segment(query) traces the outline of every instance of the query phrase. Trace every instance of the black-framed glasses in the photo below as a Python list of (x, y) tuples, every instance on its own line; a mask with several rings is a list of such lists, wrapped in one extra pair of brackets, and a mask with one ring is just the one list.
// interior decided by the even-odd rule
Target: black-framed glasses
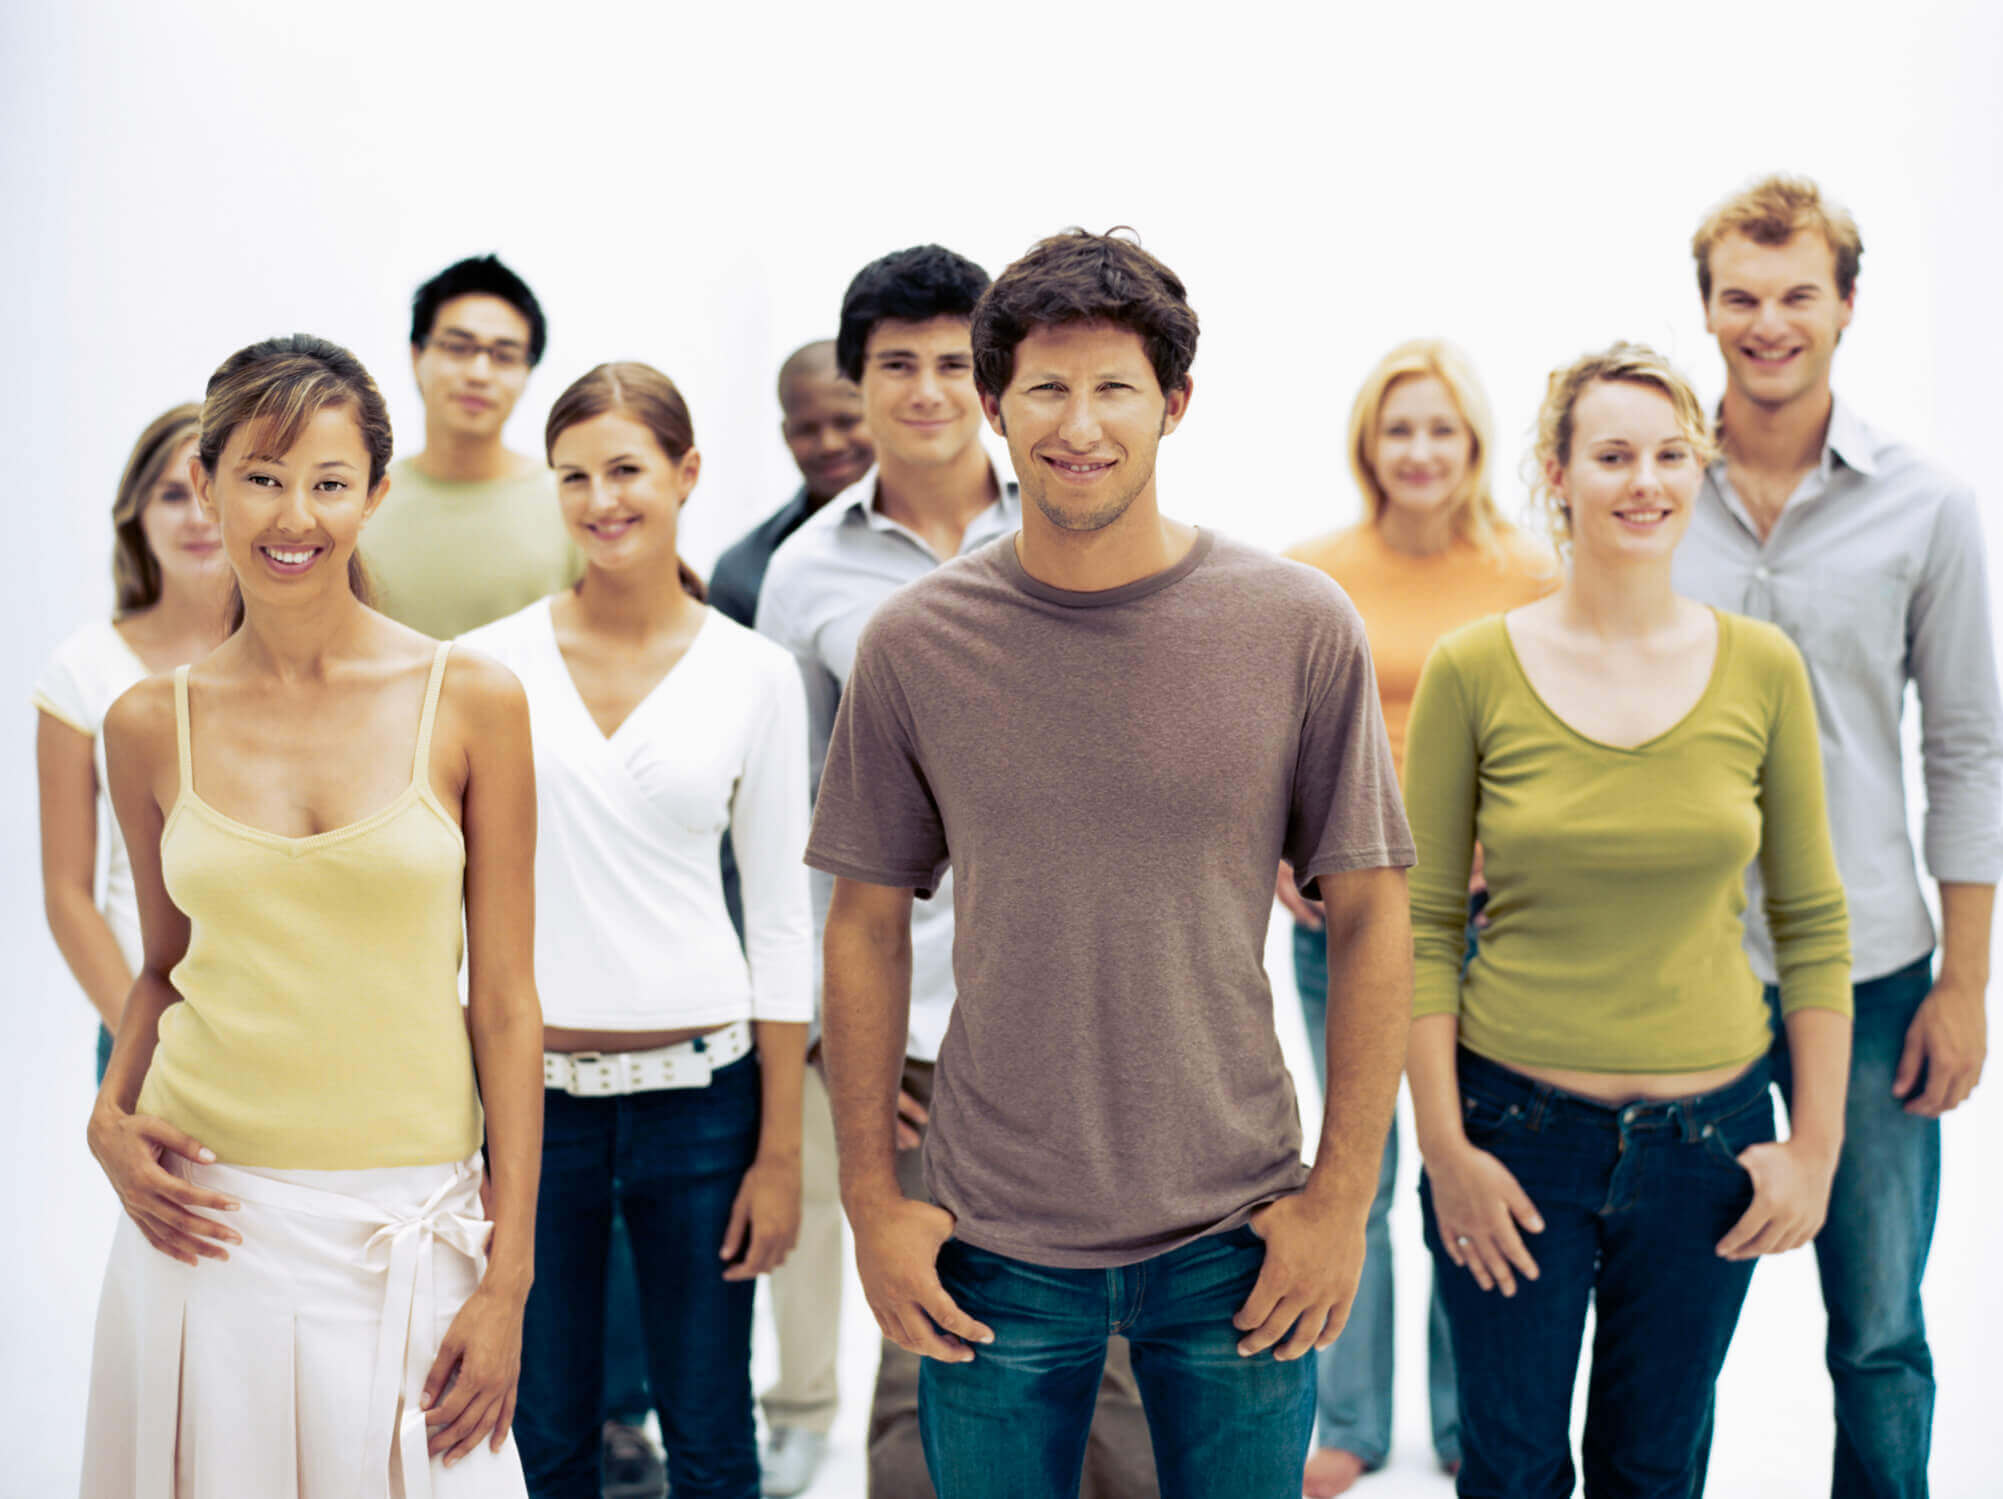
[(486, 343), (454, 332), (432, 336), (427, 342), (428, 346), (455, 363), (470, 364), (482, 354), (486, 354), (494, 370), (513, 371), (526, 367), (528, 360), (526, 348), (517, 343), (503, 341)]

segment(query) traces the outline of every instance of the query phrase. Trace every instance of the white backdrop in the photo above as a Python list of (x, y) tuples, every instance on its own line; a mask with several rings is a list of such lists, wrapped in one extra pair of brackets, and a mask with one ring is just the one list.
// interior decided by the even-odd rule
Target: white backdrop
[[(1813, 173), (1858, 214), (1868, 249), (1838, 382), (1858, 408), (1990, 490), (2000, 319), (1993, 284), (2003, 217), (2003, 13), (1989, 3), (1821, 4), (1327, 6), (991, 5), (711, 6), (351, 3), (318, 8), (194, 0), (172, 6), (25, 0), (0, 14), (0, 282), (7, 290), (0, 419), (19, 467), (0, 700), (17, 703), (16, 733), (0, 737), (0, 900), (16, 1077), (0, 1350), (0, 1492), (58, 1493), (73, 1485), (89, 1319), (111, 1206), (79, 1143), (88, 1094), (88, 1024), (39, 917), (28, 684), (60, 636), (110, 605), (108, 499), (132, 436), (242, 343), (299, 328), (347, 342), (379, 376), (408, 452), (422, 434), (405, 345), (411, 288), (459, 255), (495, 249), (538, 289), (553, 335), (509, 436), (536, 451), (543, 411), (567, 381), (602, 358), (642, 357), (674, 374), (690, 400), (706, 462), (684, 541), (698, 567), (793, 487), (770, 385), (781, 356), (832, 327), (847, 277), (883, 250), (935, 238), (997, 270), (1036, 237), (1065, 226), (1128, 223), (1185, 278), (1204, 323), (1192, 415), (1163, 451), (1162, 503), (1173, 513), (1276, 547), (1356, 513), (1340, 450), (1348, 403), (1360, 374), (1395, 340), (1438, 331), (1468, 346), (1492, 389), (1507, 503), (1545, 369), (1616, 335), (1655, 341), (1715, 394), (1719, 363), (1703, 332), (1686, 243), (1705, 207), (1747, 177), (1778, 166)], [(1989, 1340), (2003, 1328), (1982, 1264), (2003, 1228), (1982, 1161), (2003, 1143), (1994, 1083), (1950, 1124), (1947, 1197), (1929, 1290), (1942, 1378), (1937, 1493), (1977, 1492)], [(1828, 1433), (1809, 1265), (1802, 1257), (1763, 1270), (1724, 1391), (1720, 1446), (1767, 1494), (1817, 1492)]]

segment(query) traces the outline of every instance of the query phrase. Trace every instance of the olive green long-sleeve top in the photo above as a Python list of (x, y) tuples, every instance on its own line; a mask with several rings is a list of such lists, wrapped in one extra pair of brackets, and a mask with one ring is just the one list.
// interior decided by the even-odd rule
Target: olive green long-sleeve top
[[(1604, 745), (1570, 728), (1536, 694), (1498, 615), (1446, 635), (1430, 656), (1415, 696), (1407, 742), (1405, 795), (1419, 858), (1410, 880), (1416, 959), (1415, 1015), (1457, 1014), (1462, 1045), (1501, 1063), (1633, 1074), (1697, 1071), (1754, 1059), (1771, 1041), (1762, 990), (1744, 951), (1745, 869), (1758, 858), (1778, 960), (1782, 1009), (1851, 1010), (1847, 911), (1831, 845), (1813, 700), (1800, 653), (1774, 626), (1719, 611), (1718, 651), (1709, 682), (1692, 711), (1662, 735), (1630, 749)], [(1474, 961), (1461, 976), (1469, 860), (1478, 841), (1483, 850), (1489, 920)]]

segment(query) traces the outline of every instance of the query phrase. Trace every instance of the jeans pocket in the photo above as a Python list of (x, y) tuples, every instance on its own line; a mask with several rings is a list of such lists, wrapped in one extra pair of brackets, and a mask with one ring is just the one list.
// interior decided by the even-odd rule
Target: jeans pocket
[(1744, 1171), (1737, 1157), (1752, 1145), (1774, 1142), (1777, 1136), (1771, 1093), (1763, 1093), (1731, 1112), (1706, 1121), (1699, 1133), (1703, 1144), (1715, 1157), (1735, 1170)]
[(1462, 1102), (1464, 1131), (1470, 1143), (1477, 1145), (1522, 1126), (1525, 1118), (1521, 1105), (1503, 1104), (1476, 1094), (1464, 1092)]

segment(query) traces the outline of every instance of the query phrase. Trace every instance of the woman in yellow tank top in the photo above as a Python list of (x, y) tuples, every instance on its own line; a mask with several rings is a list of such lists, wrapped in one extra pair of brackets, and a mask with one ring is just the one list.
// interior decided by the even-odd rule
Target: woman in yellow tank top
[[(430, 640), (370, 610), (354, 552), (364, 522), (384, 498), (391, 437), (382, 395), (352, 354), (301, 334), (240, 350), (210, 379), (192, 477), (238, 582), (233, 634), (200, 664), (140, 683), (105, 718), (111, 792), (131, 853), (145, 949), (88, 1135), (125, 1208), (99, 1311), (84, 1465), (85, 1495), (429, 1495), (444, 1464), (456, 1495), (521, 1495), (523, 1482), (509, 1436), (532, 1251), (541, 1108), (541, 1026), (531, 967), (534, 795), (525, 700), (514, 678), (495, 664)], [(457, 1002), (462, 922), (468, 952), (469, 1002)]]

